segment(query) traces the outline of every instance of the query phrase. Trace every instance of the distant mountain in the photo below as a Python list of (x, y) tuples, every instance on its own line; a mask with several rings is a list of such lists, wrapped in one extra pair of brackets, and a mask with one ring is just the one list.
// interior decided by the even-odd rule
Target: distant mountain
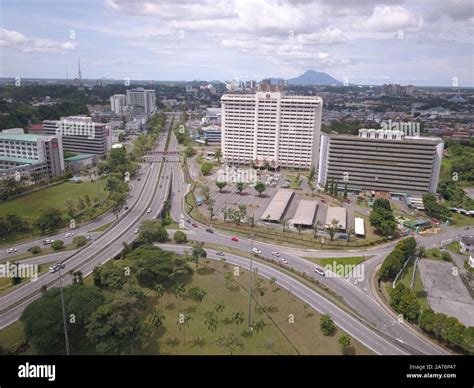
[(307, 70), (305, 73), (295, 78), (289, 79), (288, 82), (289, 85), (342, 85), (342, 83), (326, 73), (322, 72), (318, 72), (313, 70)]

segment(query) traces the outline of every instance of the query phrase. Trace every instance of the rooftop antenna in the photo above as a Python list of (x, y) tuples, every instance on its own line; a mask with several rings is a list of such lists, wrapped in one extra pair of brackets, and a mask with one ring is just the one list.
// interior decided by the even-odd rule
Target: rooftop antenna
[(82, 84), (82, 77), (80, 65), (80, 61), (78, 57), (78, 79), (80, 84)]

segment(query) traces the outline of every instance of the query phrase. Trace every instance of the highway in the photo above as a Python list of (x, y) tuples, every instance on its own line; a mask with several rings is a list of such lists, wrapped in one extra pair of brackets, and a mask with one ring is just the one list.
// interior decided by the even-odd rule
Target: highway
[[(261, 250), (260, 256), (269, 259), (279, 260), (271, 252), (278, 251), (281, 259), (288, 261), (285, 265), (310, 276), (342, 298), (347, 305), (356, 312), (356, 318), (350, 315), (335, 304), (283, 272), (270, 266), (259, 263), (262, 269), (261, 275), (275, 276), (282, 281), (278, 283), (322, 313), (330, 313), (338, 325), (378, 354), (450, 354), (446, 350), (433, 343), (403, 323), (398, 322), (394, 314), (389, 312), (377, 302), (369, 285), (370, 277), (376, 267), (393, 248), (394, 243), (365, 250), (337, 251), (306, 251), (255, 241), (253, 246)], [(155, 218), (161, 210), (163, 203), (168, 196), (171, 183), (171, 214), (178, 223), (182, 215), (188, 218), (183, 209), (184, 197), (189, 187), (184, 180), (177, 155), (167, 156), (163, 163), (163, 156), (155, 157), (152, 164), (142, 165), (141, 182), (135, 182), (128, 205), (130, 209), (124, 213), (113, 227), (96, 237), (91, 244), (80, 250), (65, 252), (65, 257), (59, 254), (40, 256), (37, 260), (29, 259), (29, 263), (50, 262), (56, 259), (66, 262), (66, 268), (63, 272), (63, 281), (66, 285), (72, 281), (67, 272), (72, 269), (82, 271), (85, 276), (91, 273), (96, 266), (109, 260), (121, 251), (123, 241), (130, 243), (136, 238), (134, 232), (143, 220)], [(39, 277), (37, 281), (28, 283), (0, 297), (0, 328), (5, 327), (18, 319), (25, 307), (38, 296), (42, 285), (57, 283), (58, 274), (48, 274)], [(301, 256), (325, 257), (354, 256), (360, 254), (374, 256), (364, 262), (364, 278), (356, 282), (337, 276), (320, 276), (314, 270), (315, 265)], [(239, 242), (230, 241), (230, 236), (217, 231), (212, 234), (205, 231), (207, 226), (192, 220), (198, 228), (191, 227), (191, 223), (184, 222), (183, 225), (189, 239), (235, 247), (243, 251), (250, 251), (251, 239), (239, 237)], [(249, 259), (230, 254), (234, 264), (247, 268)], [(162, 136), (155, 150), (164, 152), (166, 136)], [(176, 138), (172, 134), (168, 151), (176, 151)], [(170, 129), (173, 116), (169, 114), (165, 134)], [(106, 215), (101, 223), (114, 219)], [(158, 182), (159, 167), (163, 167), (161, 177)], [(24, 246), (35, 245), (30, 242)], [(76, 231), (76, 235), (85, 234)], [(170, 244), (162, 247), (171, 248)], [(151, 213), (145, 211), (150, 207)], [(87, 231), (92, 228), (86, 225)]]

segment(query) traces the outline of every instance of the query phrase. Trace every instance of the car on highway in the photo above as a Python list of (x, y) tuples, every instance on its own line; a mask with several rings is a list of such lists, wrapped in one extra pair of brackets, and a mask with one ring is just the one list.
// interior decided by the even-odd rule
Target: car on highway
[(261, 250), (257, 249), (259, 248), (254, 248), (253, 247), (252, 252), (257, 254), (261, 254)]
[(139, 229), (135, 229), (134, 232), (134, 234), (138, 234), (139, 233)]
[(54, 273), (60, 270), (65, 268), (65, 264), (59, 263), (52, 265), (49, 269), (49, 273)]
[(186, 219), (187, 224), (188, 223), (190, 223), (192, 222), (188, 219)]
[(151, 208), (148, 208), (147, 213), (151, 213)]
[(55, 241), (51, 239), (46, 239), (44, 240), (43, 241), (43, 245), (48, 245), (53, 243)]
[(91, 236), (86, 236), (86, 240), (90, 240), (89, 241), (93, 239), (93, 237)]
[(239, 242), (239, 239), (237, 237), (233, 236), (232, 238), (231, 236), (231, 240), (235, 242)]
[(128, 210), (130, 208), (127, 206), (123, 208), (126, 210)]
[(471, 227), (468, 226), (464, 227), (464, 230), (470, 230), (470, 228)]
[(17, 252), (17, 248), (9, 248), (8, 250), (7, 248), (7, 252), (8, 254), (12, 253)]
[(271, 253), (273, 254), (271, 255), (278, 257), (280, 257), (280, 253), (276, 251), (275, 251)]
[(192, 222), (192, 226), (195, 228), (199, 227), (198, 226), (197, 224), (193, 223)]
[(313, 270), (318, 274), (322, 276), (325, 276), (325, 272), (321, 269), (317, 267), (313, 267)]
[(207, 228), (206, 231), (207, 232), (213, 234), (214, 232), (211, 228)]
[(69, 232), (65, 234), (65, 236), (66, 238), (74, 236), (74, 233), (73, 232)]
[(280, 261), (285, 264), (288, 264), (288, 261), (286, 259), (282, 258), (281, 257)]
[(220, 251), (221, 252), (217, 252), (216, 255), (220, 256), (224, 256), (224, 253)]
[(184, 219), (185, 217), (182, 213), (180, 216), (181, 219)]

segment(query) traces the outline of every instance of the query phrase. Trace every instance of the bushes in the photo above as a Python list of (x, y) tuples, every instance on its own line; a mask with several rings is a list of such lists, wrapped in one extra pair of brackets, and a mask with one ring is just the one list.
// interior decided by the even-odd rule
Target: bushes
[(336, 327), (330, 315), (328, 314), (324, 314), (321, 318), (321, 330), (323, 334), (323, 335), (328, 336), (332, 335), (335, 331)]
[(392, 308), (400, 314), (402, 314), (404, 318), (412, 322), (416, 321), (418, 317), (420, 309), (420, 305), (412, 291), (404, 286), (402, 283), (398, 283), (396, 287), (391, 291), (390, 296), (390, 304)]
[(430, 309), (427, 309), (421, 314), (420, 323), (420, 327), (425, 331), (431, 334), (438, 339), (445, 341), (450, 347), (459, 348), (468, 353), (474, 354), (474, 327), (466, 327), (454, 317), (450, 317), (442, 313), (437, 313)]
[(87, 240), (85, 236), (75, 236), (73, 240), (73, 244), (78, 248), (83, 246), (87, 244)]
[(209, 175), (213, 167), (211, 163), (207, 162), (203, 162), (201, 165), (201, 173), (205, 176)]
[(187, 241), (187, 235), (183, 232), (179, 230), (177, 231), (176, 231), (173, 237), (174, 241), (179, 244), (188, 242)]
[(397, 274), (402, 268), (405, 261), (411, 258), (415, 255), (416, 247), (416, 241), (412, 236), (399, 242), (394, 249), (385, 259), (383, 263), (379, 272), (380, 278), (385, 281), (393, 280)]
[(52, 249), (54, 250), (58, 250), (63, 248), (64, 244), (65, 243), (61, 240), (54, 240), (51, 245)]
[(41, 252), (42, 251), (41, 247), (37, 246), (33, 246), (30, 250), (31, 253), (33, 254), (37, 254)]

